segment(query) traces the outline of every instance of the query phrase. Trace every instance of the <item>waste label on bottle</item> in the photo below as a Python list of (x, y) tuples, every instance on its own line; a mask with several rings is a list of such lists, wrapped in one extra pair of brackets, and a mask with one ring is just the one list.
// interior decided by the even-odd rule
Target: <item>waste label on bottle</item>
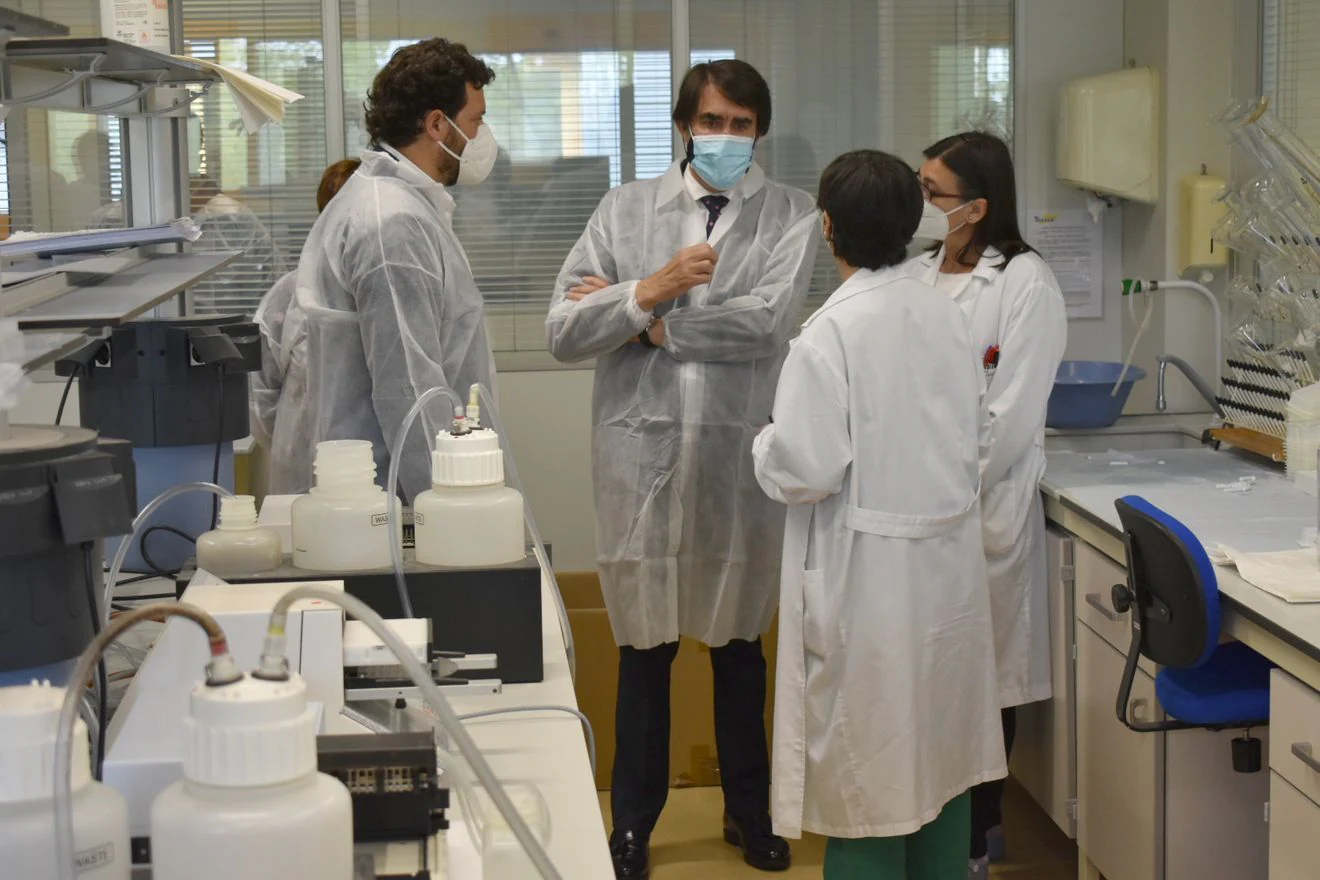
[(389, 521), (389, 516), (388, 512), (383, 514), (376, 514), (372, 516), (371, 523), (373, 527), (376, 527), (388, 525)]
[(425, 525), (425, 519), (424, 514), (413, 512), (413, 521), (414, 525)]
[(113, 842), (107, 842), (99, 846), (80, 851), (75, 854), (75, 868), (78, 874), (96, 871), (111, 865), (116, 861)]

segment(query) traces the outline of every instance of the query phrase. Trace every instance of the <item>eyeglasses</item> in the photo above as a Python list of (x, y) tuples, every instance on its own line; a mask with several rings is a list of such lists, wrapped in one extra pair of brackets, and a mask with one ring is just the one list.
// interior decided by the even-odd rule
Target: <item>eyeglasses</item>
[(965, 198), (960, 194), (944, 192), (934, 188), (928, 180), (919, 180), (920, 184), (926, 199), (931, 200), (938, 198), (944, 198), (961, 199)]

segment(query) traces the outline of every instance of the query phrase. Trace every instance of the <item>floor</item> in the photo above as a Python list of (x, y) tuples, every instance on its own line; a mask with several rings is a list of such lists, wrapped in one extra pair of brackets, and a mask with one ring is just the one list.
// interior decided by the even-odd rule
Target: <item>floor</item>
[[(672, 791), (666, 810), (652, 839), (652, 880), (690, 880), (764, 880), (767, 876), (744, 865), (737, 850), (724, 844), (720, 835), (722, 804), (719, 788), (691, 788)], [(1005, 821), (1010, 859), (994, 868), (993, 875), (1011, 880), (1075, 880), (1077, 873), (1076, 848), (1021, 788), (1011, 784), (1005, 799)], [(821, 877), (823, 841), (809, 838), (794, 844), (794, 869), (778, 876), (787, 880), (806, 880)], [(608, 821), (608, 794), (602, 794), (601, 802)]]

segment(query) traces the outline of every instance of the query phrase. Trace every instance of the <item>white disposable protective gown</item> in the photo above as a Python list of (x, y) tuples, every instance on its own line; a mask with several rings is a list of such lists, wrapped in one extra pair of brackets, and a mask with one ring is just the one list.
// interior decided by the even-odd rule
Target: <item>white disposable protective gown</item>
[(791, 838), (809, 832), (841, 838), (909, 835), (936, 818), (947, 802), (979, 783), (1007, 775), (995, 685), (994, 648), (981, 535), (978, 457), (985, 429), (980, 407), (983, 383), (956, 305), (897, 268), (859, 272), (843, 284), (805, 325), (783, 368), (771, 424), (755, 440), (756, 479), (771, 497), (790, 505), (784, 543), (773, 754), (772, 815), (776, 832)]
[(261, 339), (262, 369), (250, 375), (250, 429), (256, 441), (269, 449), (273, 437), (278, 406), (285, 383), (288, 364), (282, 345), (282, 333), (286, 314), (292, 302), (296, 288), (296, 271), (283, 276), (263, 297), (254, 315), (254, 321), (258, 326)]
[[(494, 391), (494, 364), (486, 333), (482, 299), (451, 223), (453, 200), (444, 188), (396, 151), (365, 151), (361, 165), (318, 218), (307, 240), (299, 263), (294, 304), (287, 314), (281, 339), (288, 359), (306, 363), (307, 389), (300, 401), (285, 393), (276, 422), (271, 470), (295, 492), (310, 488), (316, 442), (338, 439), (372, 440), (379, 484), (385, 481), (391, 449), (407, 412), (423, 392), (444, 384), (465, 397), (470, 384), (481, 382)], [(402, 493), (409, 499), (432, 486), (428, 439), (450, 423), (454, 405), (443, 395), (426, 408), (411, 430), (400, 468)]]
[[(650, 320), (635, 301), (636, 282), (661, 269), (679, 249), (705, 241), (706, 210), (688, 194), (679, 163), (659, 178), (627, 184), (606, 194), (560, 272), (547, 321), (548, 348), (561, 362), (596, 358), (593, 407), (593, 465), (599, 572), (617, 643), (644, 649), (690, 636), (712, 646), (756, 638), (768, 630), (774, 615), (783, 510), (760, 493), (752, 473), (751, 442), (769, 416), (779, 371), (806, 296), (819, 240), (819, 219), (808, 194), (769, 181), (755, 164), (729, 195), (731, 201), (709, 240), (720, 256), (711, 281), (659, 310), (665, 321), (665, 347), (656, 350), (631, 342)], [(616, 283), (577, 302), (565, 298), (566, 292), (589, 274)]]
[[(1001, 270), (1002, 256), (994, 249), (986, 251), (956, 300), (967, 320), (978, 359), (985, 363), (986, 353), (998, 347), (998, 368), (985, 367), (991, 439), (982, 461), (984, 539), (995, 629), (999, 700), (1004, 709), (1046, 699), (1052, 696), (1045, 520), (1038, 484), (1045, 473), (1044, 430), (1049, 396), (1066, 346), (1067, 322), (1064, 299), (1050, 268), (1034, 253), (1022, 253)], [(907, 264), (909, 273), (933, 285), (943, 258), (943, 253), (920, 256)]]

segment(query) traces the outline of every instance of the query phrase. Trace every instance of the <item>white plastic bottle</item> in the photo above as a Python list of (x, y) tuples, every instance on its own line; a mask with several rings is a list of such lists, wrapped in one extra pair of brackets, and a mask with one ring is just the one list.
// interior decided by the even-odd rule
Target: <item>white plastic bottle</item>
[(390, 542), (401, 526), (390, 527), (387, 494), (375, 482), (377, 473), (370, 441), (343, 440), (318, 443), (314, 465), (316, 486), (292, 504), (293, 565), (298, 568), (323, 572), (361, 571), (392, 566)]
[(316, 720), (307, 704), (305, 683), (296, 675), (287, 681), (264, 681), (249, 677), (219, 688), (198, 684), (191, 696), (191, 713), (186, 723), (183, 777), (158, 795), (151, 808), (153, 880), (286, 880), (291, 877), (322, 880), (353, 880), (351, 795), (340, 781), (317, 771)]
[(269, 571), (282, 565), (283, 557), (280, 537), (275, 531), (259, 526), (255, 497), (243, 495), (220, 498), (218, 529), (202, 534), (197, 541), (197, 567), (219, 576), (251, 574)]
[(524, 500), (519, 492), (505, 485), (503, 455), (497, 433), (487, 428), (463, 434), (439, 433), (433, 458), (433, 489), (419, 495), (414, 503), (414, 523), (417, 561), (426, 565), (468, 567), (506, 564), (522, 560), (526, 552), (524, 525)]
[[(53, 880), (58, 877), (53, 802), (54, 757), (57, 720), (64, 697), (64, 689), (34, 682), (30, 685), (0, 688), (0, 876), (36, 880)], [(130, 880), (131, 858), (127, 804), (117, 791), (92, 780), (87, 725), (78, 719), (72, 740), (73, 754), (71, 769), (75, 870), (78, 880)]]

